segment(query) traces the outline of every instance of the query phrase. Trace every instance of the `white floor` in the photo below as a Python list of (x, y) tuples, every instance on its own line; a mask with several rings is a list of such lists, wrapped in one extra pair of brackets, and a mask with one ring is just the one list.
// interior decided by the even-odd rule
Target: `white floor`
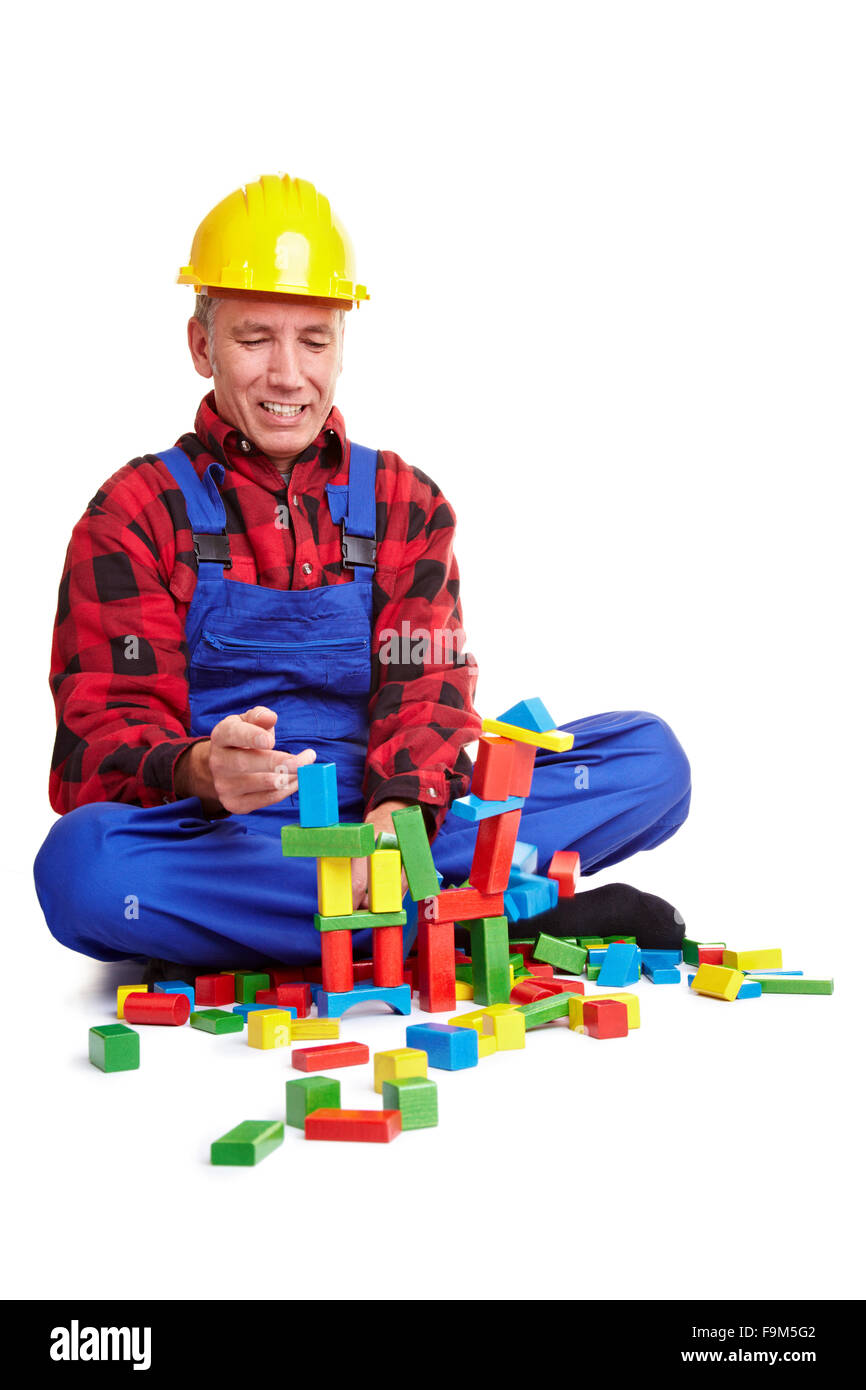
[[(859, 1141), (862, 1083), (852, 1072), (860, 1027), (842, 971), (833, 998), (772, 998), (729, 1005), (694, 997), (684, 987), (639, 985), (643, 1025), (626, 1040), (601, 1043), (557, 1025), (530, 1033), (525, 1052), (495, 1055), (468, 1073), (437, 1072), (441, 1118), (438, 1129), (405, 1133), (389, 1146), (312, 1143), (287, 1127), (284, 1144), (255, 1169), (216, 1169), (209, 1165), (209, 1143), (243, 1119), (283, 1118), (283, 1082), (293, 1076), (287, 1052), (259, 1053), (240, 1035), (217, 1038), (186, 1029), (141, 1028), (140, 1071), (105, 1076), (87, 1061), (88, 1027), (112, 1019), (115, 986), (138, 978), (128, 966), (102, 966), (69, 953), (49, 938), (23, 869), (8, 886), (29, 947), (4, 1009), (7, 1059), (12, 1060), (4, 1190), (12, 1197), (4, 1229), (6, 1296), (18, 1298), (323, 1298), (476, 1299), (862, 1297), (858, 1238), (862, 1146)], [(403, 1045), (405, 1022), (391, 1014), (349, 1014), (341, 1034), (381, 1050)], [(370, 1065), (340, 1071), (344, 1106), (378, 1109)], [(785, 933), (786, 964), (832, 974), (834, 951), (795, 960), (808, 939), (796, 925)], [(781, 944), (773, 931), (730, 945)]]

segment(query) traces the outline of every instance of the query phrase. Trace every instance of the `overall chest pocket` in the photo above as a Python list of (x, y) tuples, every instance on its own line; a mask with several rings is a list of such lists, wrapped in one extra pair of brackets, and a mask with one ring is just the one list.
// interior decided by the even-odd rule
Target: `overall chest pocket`
[(217, 707), (225, 704), (225, 713), (239, 713), (254, 704), (266, 705), (278, 714), (277, 746), (308, 736), (341, 737), (358, 734), (365, 717), (371, 682), (370, 641), (362, 637), (286, 640), (266, 635), (243, 637), (204, 628), (192, 660), (189, 673), (191, 702), (204, 702), (211, 716)]

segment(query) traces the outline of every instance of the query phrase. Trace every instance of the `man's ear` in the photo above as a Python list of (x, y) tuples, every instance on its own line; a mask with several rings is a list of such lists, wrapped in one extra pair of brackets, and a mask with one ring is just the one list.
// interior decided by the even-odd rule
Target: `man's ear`
[(207, 333), (197, 318), (191, 317), (188, 323), (188, 344), (193, 363), (198, 374), (206, 378), (213, 378), (213, 369), (210, 359)]

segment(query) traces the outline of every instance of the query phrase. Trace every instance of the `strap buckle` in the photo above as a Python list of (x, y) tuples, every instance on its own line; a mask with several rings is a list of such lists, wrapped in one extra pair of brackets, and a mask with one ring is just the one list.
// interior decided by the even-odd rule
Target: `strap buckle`
[(220, 563), (226, 568), (232, 568), (229, 539), (225, 532), (221, 534), (197, 533), (193, 535), (194, 550), (198, 563), (207, 562)]
[(375, 537), (366, 537), (347, 533), (344, 521), (341, 528), (342, 540), (342, 560), (344, 567), (354, 567), (359, 565), (365, 567), (375, 568), (376, 552), (377, 548)]

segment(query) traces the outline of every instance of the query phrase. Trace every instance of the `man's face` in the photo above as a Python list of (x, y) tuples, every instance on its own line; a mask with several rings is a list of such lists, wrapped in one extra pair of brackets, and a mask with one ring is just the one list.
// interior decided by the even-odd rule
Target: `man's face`
[(190, 350), (197, 370), (202, 376), (213, 377), (216, 407), (221, 418), (241, 431), (279, 467), (289, 464), (317, 437), (331, 409), (342, 362), (343, 310), (288, 299), (260, 300), (220, 298), (215, 314), (212, 351), (203, 328), (195, 319), (190, 320), (188, 332)]

